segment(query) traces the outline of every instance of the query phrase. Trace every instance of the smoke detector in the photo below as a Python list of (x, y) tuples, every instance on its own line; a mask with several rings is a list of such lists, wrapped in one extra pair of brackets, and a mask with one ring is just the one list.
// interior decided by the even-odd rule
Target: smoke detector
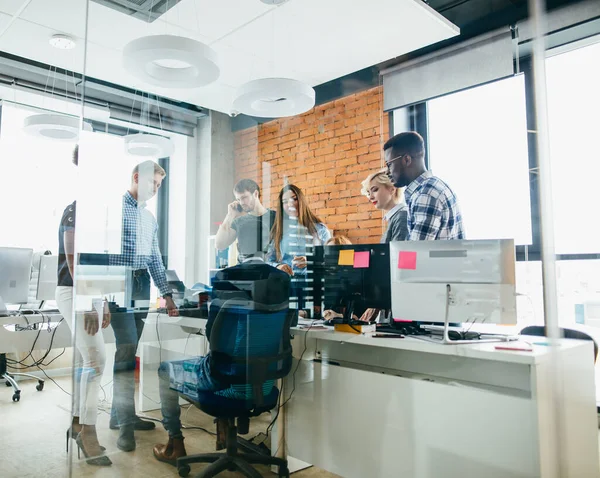
[(269, 5), (273, 5), (277, 6), (287, 2), (289, 0), (259, 0), (263, 3)]
[(58, 49), (66, 50), (75, 48), (76, 45), (74, 40), (71, 36), (62, 34), (54, 34), (49, 40), (50, 45)]

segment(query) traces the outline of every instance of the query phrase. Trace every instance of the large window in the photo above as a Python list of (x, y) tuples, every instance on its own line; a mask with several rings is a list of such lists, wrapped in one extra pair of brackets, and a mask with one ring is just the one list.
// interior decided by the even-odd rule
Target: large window
[(600, 126), (600, 42), (548, 58), (546, 62), (547, 70), (547, 90), (551, 165), (552, 169), (556, 252), (562, 254), (600, 253), (599, 224), (597, 210), (598, 202), (598, 183), (600, 176), (600, 151), (598, 147)]
[(0, 189), (0, 204), (2, 204), (2, 238), (0, 242), (2, 246), (31, 248), (36, 251), (49, 250), (55, 255), (58, 251), (58, 227), (64, 208), (75, 199), (75, 186), (76, 170), (71, 161), (74, 144), (48, 140), (29, 136), (23, 129), (23, 123), (26, 117), (39, 112), (33, 109), (25, 108), (5, 102), (2, 106), (0, 145), (0, 165), (4, 180)]
[(430, 167), (435, 174), (447, 182), (458, 196), (463, 216), (467, 237), (471, 239), (489, 239), (514, 238), (517, 245), (532, 244), (532, 233), (530, 207), (529, 169), (524, 79), (522, 75), (432, 100), (428, 102), (429, 154)]
[[(49, 250), (54, 254), (58, 254), (58, 229), (63, 210), (77, 197), (81, 198), (78, 216), (79, 225), (87, 232), (78, 238), (78, 250), (88, 252), (105, 252), (118, 253), (120, 249), (121, 225), (121, 197), (130, 185), (132, 169), (139, 160), (125, 152), (122, 137), (100, 133), (82, 133), (80, 140), (80, 167), (76, 168), (72, 163), (72, 155), (75, 144), (49, 140), (30, 136), (22, 129), (25, 118), (39, 111), (5, 102), (2, 107), (0, 142), (0, 165), (6, 179), (0, 189), (0, 202), (4, 205), (2, 209), (3, 229), (1, 245), (7, 247), (25, 247), (37, 250)], [(146, 206), (156, 216), (156, 196)]]

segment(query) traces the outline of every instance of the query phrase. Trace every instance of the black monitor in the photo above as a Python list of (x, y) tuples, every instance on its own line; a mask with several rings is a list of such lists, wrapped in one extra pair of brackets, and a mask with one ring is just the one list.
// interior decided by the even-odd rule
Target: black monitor
[[(322, 303), (327, 308), (331, 308), (344, 314), (344, 320), (350, 320), (353, 312), (359, 316), (366, 308), (391, 309), (391, 294), (389, 244), (363, 244), (357, 245), (323, 246), (315, 247), (314, 262), (308, 266), (314, 271), (314, 284), (315, 302), (317, 306)], [(340, 255), (341, 251), (348, 251), (345, 255), (346, 259), (352, 255), (350, 251), (354, 252), (355, 259), (352, 265), (340, 265)], [(365, 263), (365, 254), (368, 254), (368, 267), (364, 267)], [(359, 257), (362, 264), (357, 268)], [(318, 316), (317, 309), (314, 316)]]

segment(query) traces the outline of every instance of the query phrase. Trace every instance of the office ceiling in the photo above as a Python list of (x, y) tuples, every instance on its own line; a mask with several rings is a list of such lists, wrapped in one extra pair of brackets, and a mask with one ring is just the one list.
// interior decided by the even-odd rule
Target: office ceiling
[[(94, 2), (89, 2), (89, 17), (87, 63), (86, 73), (91, 77), (137, 89), (175, 100), (229, 113), (236, 88), (243, 83), (260, 77), (277, 76), (295, 78), (315, 86), (459, 34), (455, 26), (420, 0), (291, 0), (279, 7), (269, 6), (258, 0), (182, 0), (165, 14), (151, 23), (121, 13)], [(83, 71), (86, 2), (82, 0), (0, 0), (0, 51), (78, 72)], [(190, 89), (175, 89), (150, 86), (131, 76), (121, 65), (121, 52), (125, 44), (136, 38), (153, 34), (169, 34), (187, 36), (211, 45), (218, 52), (221, 74), (218, 81), (206, 87)], [(59, 50), (50, 46), (48, 40), (55, 33), (68, 34), (76, 38), (77, 46), (74, 50)]]

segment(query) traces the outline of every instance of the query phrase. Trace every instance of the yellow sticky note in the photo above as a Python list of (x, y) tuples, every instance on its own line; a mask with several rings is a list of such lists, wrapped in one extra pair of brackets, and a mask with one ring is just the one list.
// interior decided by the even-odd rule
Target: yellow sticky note
[(338, 264), (339, 265), (353, 266), (354, 264), (354, 250), (340, 250)]

